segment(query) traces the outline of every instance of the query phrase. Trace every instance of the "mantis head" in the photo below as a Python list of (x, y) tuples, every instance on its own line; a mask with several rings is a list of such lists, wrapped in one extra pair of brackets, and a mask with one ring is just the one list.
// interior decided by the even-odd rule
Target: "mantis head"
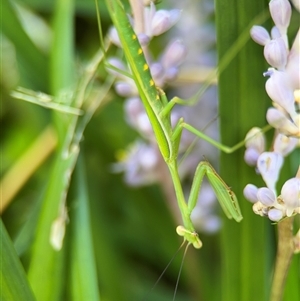
[(185, 228), (182, 226), (178, 226), (176, 229), (176, 231), (179, 236), (183, 236), (186, 241), (188, 241), (188, 243), (193, 245), (195, 247), (193, 248), (199, 249), (202, 247), (202, 243), (200, 239), (199, 238), (198, 234), (194, 231), (190, 231)]

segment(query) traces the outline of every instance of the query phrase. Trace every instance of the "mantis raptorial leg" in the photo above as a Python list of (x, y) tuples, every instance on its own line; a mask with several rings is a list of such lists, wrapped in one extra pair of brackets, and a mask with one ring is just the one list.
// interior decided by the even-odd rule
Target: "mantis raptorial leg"
[(175, 104), (182, 104), (184, 101), (176, 97), (169, 101), (163, 91), (155, 86), (154, 80), (153, 80), (141, 46), (135, 33), (129, 21), (123, 6), (120, 0), (106, 0), (107, 6), (113, 23), (116, 28), (128, 63), (132, 72), (132, 76), (135, 83), (154, 132), (161, 154), (170, 171), (179, 207), (184, 225), (177, 228), (177, 233), (196, 248), (200, 248), (202, 244), (195, 230), (190, 217), (193, 210), (196, 205), (203, 178), (206, 175), (217, 196), (221, 206), (228, 218), (232, 218), (239, 222), (242, 218), (237, 199), (235, 195), (213, 168), (208, 162), (200, 162), (196, 170), (188, 202), (185, 199), (178, 171), (177, 160), (181, 135), (184, 128), (210, 143), (226, 153), (230, 153), (242, 146), (244, 142), (239, 143), (232, 147), (227, 147), (212, 139), (185, 122), (182, 118), (173, 129), (170, 118), (171, 112)]

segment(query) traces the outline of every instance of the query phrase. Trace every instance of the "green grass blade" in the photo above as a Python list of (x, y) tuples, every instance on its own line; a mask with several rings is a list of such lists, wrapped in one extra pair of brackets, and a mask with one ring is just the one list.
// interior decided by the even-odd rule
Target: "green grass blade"
[(61, 1), (56, 1), (55, 13), (53, 23), (54, 37), (51, 54), (50, 75), (50, 81), (51, 91), (54, 95), (58, 95), (63, 89), (72, 88), (74, 84), (74, 48), (74, 20), (73, 22), (74, 14), (74, 0), (63, 0)]
[[(35, 241), (33, 245), (28, 275), (30, 282), (38, 300), (50, 301), (61, 300), (65, 277), (65, 268), (64, 247), (59, 251), (53, 249), (49, 242), (52, 224), (58, 216), (60, 207), (63, 203), (68, 189), (70, 176), (75, 165), (79, 149), (70, 150), (70, 145), (75, 130), (75, 126), (70, 126), (76, 124), (77, 118), (73, 116), (65, 116), (60, 113), (53, 113), (58, 135), (58, 150), (49, 179), (49, 183), (45, 195), (38, 223)], [(73, 60), (73, 20), (74, 4), (72, 0), (65, 0), (63, 1), (56, 1), (53, 26), (54, 30), (54, 37), (51, 55), (51, 69), (50, 73), (51, 91), (53, 95), (58, 96), (63, 89), (69, 89), (74, 88), (75, 84), (73, 77), (74, 71)], [(64, 104), (71, 104), (73, 97), (65, 97)]]
[(23, 75), (22, 78), (25, 79), (26, 83), (30, 84), (31, 88), (47, 91), (46, 89), (48, 81), (48, 73), (44, 71), (48, 69), (48, 63), (46, 58), (36, 47), (26, 33), (23, 28), (18, 18), (13, 6), (9, 0), (2, 0), (1, 3), (1, 29), (6, 36), (8, 37), (15, 46), (16, 51), (20, 64), (20, 68)]
[(54, 167), (49, 178), (49, 184), (43, 201), (43, 205), (39, 219), (34, 243), (31, 255), (31, 260), (28, 273), (28, 277), (38, 300), (53, 301), (60, 300), (65, 278), (64, 273), (64, 248), (60, 251), (54, 250), (49, 241), (51, 225), (58, 215), (58, 209), (62, 199), (62, 195), (66, 190), (68, 186), (68, 182), (65, 175), (72, 170), (72, 167), (76, 158), (75, 154), (67, 160), (61, 161), (61, 154), (58, 154), (54, 164)]
[(36, 300), (34, 296), (27, 280), (25, 272), (11, 241), (7, 232), (3, 224), (2, 219), (0, 219), (0, 235), (1, 239), (0, 254), (0, 281), (1, 285), (0, 294), (0, 299), (4, 301), (32, 301)]
[(18, 233), (14, 240), (14, 246), (18, 255), (21, 256), (27, 251), (30, 249), (30, 245), (32, 244), (34, 240), (35, 230), (37, 228), (37, 224), (41, 207), (42, 201), (42, 196), (44, 195), (44, 191), (43, 193), (40, 197), (31, 211), (28, 219)]
[(98, 289), (98, 284), (96, 266), (92, 237), (91, 228), (90, 211), (85, 172), (84, 160), (82, 156), (79, 159), (78, 165), (75, 171), (76, 177), (75, 184), (76, 188), (74, 202), (70, 214), (71, 225), (72, 229), (70, 254), (71, 258), (70, 270), (71, 274), (71, 281), (70, 285), (71, 289), (71, 300), (76, 301), (86, 300), (95, 301), (101, 300)]
[[(253, 296), (258, 296), (265, 301), (267, 287), (265, 276), (267, 243), (266, 230), (268, 222), (257, 216), (252, 212), (251, 204), (245, 201), (242, 191), (247, 183), (258, 183), (254, 170), (246, 166), (243, 159), (243, 149), (231, 155), (221, 154), (221, 176), (237, 195), (244, 218), (242, 223), (238, 225), (226, 220), (224, 222), (222, 237), (222, 300), (239, 301), (253, 300)], [(227, 145), (233, 145), (244, 138), (251, 126), (265, 126), (265, 113), (269, 102), (264, 89), (264, 79), (262, 75), (263, 71), (267, 69), (262, 53), (261, 47), (252, 42), (249, 34), (249, 41), (221, 74), (219, 80), (220, 114), (221, 122), (220, 126), (222, 142)], [(218, 53), (219, 61), (230, 47), (258, 14), (265, 10), (267, 3), (261, 2), (218, 0), (216, 6)]]

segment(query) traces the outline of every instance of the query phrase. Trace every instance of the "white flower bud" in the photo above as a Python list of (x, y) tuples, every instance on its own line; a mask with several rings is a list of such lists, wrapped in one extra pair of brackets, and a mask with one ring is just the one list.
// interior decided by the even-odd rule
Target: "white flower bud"
[(121, 96), (126, 97), (130, 97), (136, 95), (137, 95), (137, 90), (135, 85), (131, 85), (130, 83), (126, 82), (122, 82), (120, 81), (115, 83), (115, 89), (117, 93)]
[(289, 25), (291, 16), (291, 6), (288, 0), (271, 0), (269, 4), (270, 13), (275, 24), (278, 28), (281, 33), (281, 34), (285, 34)]
[(280, 154), (273, 152), (265, 152), (260, 155), (257, 163), (257, 167), (261, 174), (268, 188), (274, 192), (276, 195), (276, 190), (275, 186), (278, 179), (279, 173), (283, 163), (283, 158)]
[(247, 184), (244, 189), (243, 192), (244, 195), (246, 199), (253, 203), (254, 203), (258, 202), (257, 193), (258, 189), (255, 185), (251, 184)]
[(267, 43), (266, 44), (264, 48), (264, 56), (268, 63), (273, 67), (278, 69), (279, 70), (284, 70), (285, 67), (287, 63), (288, 52), (284, 41), (282, 37), (281, 37), (271, 40)]
[(155, 167), (158, 161), (157, 151), (156, 153), (153, 147), (148, 147), (144, 149), (144, 150), (140, 155), (140, 163), (144, 169), (151, 169)]
[(291, 137), (286, 137), (288, 136), (279, 133), (276, 137), (275, 139), (274, 146), (274, 151), (281, 154), (285, 157), (295, 149), (299, 140), (299, 139)]
[(150, 66), (151, 74), (153, 77), (157, 77), (158, 76), (162, 73), (163, 73), (164, 69), (163, 71), (163, 67), (161, 63), (155, 62), (156, 63), (152, 63)]
[(285, 72), (275, 70), (270, 68), (268, 71), (270, 72), (270, 77), (267, 81), (265, 86), (268, 94), (271, 99), (278, 104), (283, 108), (292, 116), (295, 114), (295, 110), (294, 101), (295, 103), (294, 95), (293, 91), (289, 82), (289, 78)]
[(179, 71), (178, 67), (173, 66), (173, 67), (167, 69), (165, 73), (165, 81), (170, 81), (174, 80), (177, 76)]
[(161, 63), (159, 62), (155, 62), (150, 65), (151, 74), (153, 78), (156, 85), (156, 86), (161, 87), (164, 85), (164, 79), (165, 71)]
[(254, 127), (248, 132), (245, 138), (245, 144), (246, 148), (252, 148), (256, 149), (259, 153), (262, 153), (264, 151), (265, 147), (265, 139), (263, 134), (260, 128), (256, 127)]
[(287, 180), (283, 186), (282, 185), (281, 195), (287, 209), (287, 213), (286, 211), (287, 216), (291, 216), (293, 213), (294, 209), (300, 207), (300, 179), (298, 178), (293, 178), (288, 180)]
[(300, 79), (299, 81), (300, 67), (300, 28), (298, 31), (295, 39), (289, 53), (288, 60), (286, 67), (286, 73), (288, 74), (289, 80), (290, 83), (293, 90), (295, 90), (300, 89)]
[(122, 48), (118, 33), (115, 27), (111, 27), (109, 30), (108, 34), (110, 39), (113, 44), (121, 48)]
[(271, 38), (268, 32), (264, 27), (255, 25), (255, 26), (252, 27), (250, 31), (250, 34), (253, 40), (257, 43), (263, 46), (265, 46), (267, 42), (269, 42)]
[(274, 193), (269, 188), (263, 187), (261, 188), (259, 188), (257, 192), (257, 197), (259, 201), (263, 204), (268, 207), (273, 206), (276, 202), (276, 197)]
[(268, 216), (270, 220), (277, 222), (281, 220), (283, 216), (283, 212), (281, 210), (274, 208), (273, 208), (268, 211)]
[[(117, 172), (121, 171), (125, 171), (125, 180), (129, 185), (134, 186), (146, 185), (151, 184), (157, 181), (158, 177), (158, 171), (157, 173), (158, 168), (155, 164), (156, 159), (154, 158), (155, 154), (155, 149), (151, 146), (138, 142), (134, 146), (130, 148), (129, 152), (127, 154), (126, 159), (122, 163), (118, 163), (119, 166), (113, 168), (118, 171)], [(150, 165), (146, 162), (148, 159), (144, 157), (146, 153), (149, 157)]]
[(279, 29), (275, 26), (273, 26), (271, 30), (271, 38), (274, 39), (281, 37), (281, 35)]
[[(150, 1), (150, 6), (146, 7), (148, 5), (145, 5), (143, 20), (141, 19), (143, 18), (137, 18), (142, 20), (139, 20), (139, 22), (135, 22), (135, 32), (139, 33), (143, 32), (150, 37), (150, 39), (153, 37), (151, 25), (154, 16), (156, 13), (156, 7), (153, 1)], [(135, 3), (138, 5), (140, 5), (139, 1), (135, 1), (131, 3)], [(139, 11), (138, 15), (140, 13)]]
[(147, 112), (142, 112), (144, 113), (140, 113), (137, 117), (137, 127), (145, 136), (149, 138), (149, 134), (151, 136), (153, 134), (152, 127), (147, 114), (145, 113)]
[(139, 33), (138, 35), (138, 39), (141, 45), (142, 46), (146, 46), (148, 45), (150, 41), (150, 37), (144, 33)]
[(258, 158), (260, 154), (257, 150), (257, 149), (250, 147), (252, 148), (247, 148), (245, 151), (244, 158), (245, 162), (250, 166), (256, 166)]
[(133, 97), (127, 99), (124, 104), (124, 108), (126, 119), (127, 122), (133, 127), (137, 127), (137, 122), (138, 116), (142, 113), (144, 113), (144, 108), (139, 97)]
[(181, 15), (181, 10), (177, 9), (173, 9), (169, 11), (170, 15), (170, 22), (172, 25), (170, 26), (172, 26), (177, 23)]
[[(294, 123), (289, 120), (284, 113), (274, 108), (269, 108), (267, 112), (266, 118), (269, 124), (280, 131), (282, 133), (287, 135), (288, 136), (299, 137), (300, 134), (299, 125), (297, 122)], [(300, 121), (299, 119), (298, 122)]]
[(186, 56), (187, 52), (187, 49), (181, 40), (175, 40), (168, 45), (161, 59), (161, 62), (164, 68), (167, 69), (174, 67), (177, 67), (183, 61)]
[(181, 11), (177, 9), (174, 9), (169, 11), (165, 10), (160, 10), (156, 12), (152, 20), (151, 26), (152, 30), (152, 36), (156, 36), (160, 35), (168, 30), (178, 21), (180, 17)]

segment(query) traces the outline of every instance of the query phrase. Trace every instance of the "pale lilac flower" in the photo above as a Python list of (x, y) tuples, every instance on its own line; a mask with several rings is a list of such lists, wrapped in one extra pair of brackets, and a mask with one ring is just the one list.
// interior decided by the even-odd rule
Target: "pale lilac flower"
[(258, 158), (259, 158), (260, 154), (257, 150), (258, 149), (252, 148), (247, 148), (245, 151), (244, 155), (244, 159), (246, 163), (250, 166), (256, 166)]
[(268, 216), (270, 220), (276, 222), (280, 221), (283, 217), (283, 212), (281, 210), (274, 208), (273, 208), (268, 211)]
[(117, 81), (114, 86), (116, 91), (120, 96), (127, 97), (131, 97), (137, 94), (137, 89), (135, 85), (128, 82), (129, 81), (125, 82), (121, 81)]
[(151, 72), (153, 77), (156, 84), (161, 87), (165, 83), (169, 81), (174, 80), (178, 73), (178, 67), (183, 61), (187, 54), (187, 49), (180, 40), (176, 40), (170, 43), (169, 43), (161, 57), (158, 62), (156, 62), (150, 65)]
[(280, 133), (284, 134), (288, 136), (296, 137), (300, 138), (300, 124), (299, 115), (298, 113), (295, 117), (295, 121), (291, 121), (289, 117), (286, 114), (279, 110), (274, 108), (269, 108), (267, 112), (267, 114), (266, 118), (269, 124), (280, 131)]
[(138, 141), (128, 149), (123, 159), (122, 157), (120, 162), (112, 164), (112, 172), (125, 172), (125, 182), (132, 186), (139, 186), (145, 183), (151, 184), (157, 182), (159, 178), (158, 175), (158, 150), (153, 148), (153, 147), (139, 141)]
[(293, 213), (294, 209), (300, 207), (300, 179), (295, 177), (286, 181), (282, 188), (281, 193), (282, 198), (286, 206), (287, 210), (286, 214), (288, 215), (286, 216), (291, 216)]
[(278, 69), (279, 70), (284, 70), (285, 67), (287, 63), (288, 52), (284, 41), (282, 37), (281, 37), (274, 39), (265, 44), (264, 50), (264, 54), (265, 58), (269, 64), (273, 67)]
[[(280, 171), (283, 165), (284, 157), (288, 155), (297, 147), (299, 147), (300, 129), (300, 121), (299, 106), (296, 101), (295, 90), (299, 89), (299, 60), (300, 54), (299, 47), (299, 30), (291, 50), (288, 49), (287, 30), (291, 16), (291, 8), (290, 3), (286, 0), (271, 0), (269, 4), (270, 12), (275, 25), (271, 31), (271, 40), (267, 31), (257, 25), (251, 29), (251, 36), (257, 43), (264, 46), (264, 55), (266, 60), (274, 68), (270, 68), (263, 74), (270, 77), (266, 83), (266, 91), (273, 102), (273, 107), (268, 109), (266, 118), (269, 124), (278, 130), (273, 145), (273, 152), (265, 152), (260, 155), (257, 160), (257, 168), (264, 180), (267, 187), (258, 188), (252, 184), (248, 184), (244, 190), (244, 195), (249, 201), (254, 202), (253, 211), (260, 216), (265, 216), (273, 221), (278, 222), (284, 218), (300, 213), (300, 178), (294, 178), (289, 180), (282, 186), (281, 195), (277, 196), (276, 191), (276, 186)], [(245, 155), (246, 162), (254, 164), (259, 152), (257, 146), (250, 140), (249, 145), (246, 144), (247, 149)]]
[(257, 195), (258, 189), (255, 185), (251, 184), (247, 184), (243, 191), (243, 193), (246, 199), (253, 203), (254, 203), (258, 202), (258, 198)]
[(260, 155), (260, 156), (257, 163), (257, 167), (264, 180), (264, 181), (269, 189), (272, 190), (276, 195), (276, 183), (278, 179), (279, 175), (279, 173), (283, 164), (283, 158), (280, 154), (272, 152), (265, 152)]
[(166, 69), (170, 68), (174, 66), (178, 66), (182, 63), (185, 58), (187, 54), (187, 50), (186, 46), (182, 43), (182, 41), (177, 39), (168, 44), (168, 45), (163, 54), (160, 60), (162, 64), (162, 66)]
[(132, 7), (134, 18), (130, 20), (137, 35), (140, 39), (142, 36), (142, 42), (147, 40), (145, 37), (147, 36), (149, 40), (154, 36), (158, 36), (167, 31), (176, 24), (180, 17), (181, 12), (177, 9), (167, 10), (160, 10), (156, 11), (155, 3), (151, 2), (149, 6), (143, 6), (143, 2), (139, 1), (132, 2)]
[(270, 98), (279, 105), (286, 110), (286, 111), (291, 117), (296, 114), (295, 107), (295, 103), (294, 92), (290, 84), (289, 79), (286, 73), (269, 68), (268, 73), (270, 76), (266, 83), (266, 90)]
[(279, 133), (276, 137), (274, 143), (273, 147), (275, 152), (280, 153), (281, 155), (285, 157), (293, 151), (297, 146), (299, 142), (299, 139), (287, 136)]
[(126, 100), (124, 106), (125, 113), (127, 122), (134, 128), (139, 131), (140, 134), (151, 141), (153, 141), (154, 137), (154, 135), (151, 124), (147, 115), (146, 114), (144, 107), (141, 101), (138, 97), (131, 97)]
[[(289, 52), (286, 33), (288, 28), (291, 16), (291, 4), (286, 0), (272, 0), (269, 4), (270, 12), (275, 25), (271, 31), (271, 40), (268, 40), (268, 33), (261, 28), (256, 26), (252, 28), (251, 33), (255, 41), (264, 46), (264, 55), (269, 64), (278, 69), (271, 68), (263, 75), (270, 76), (266, 83), (266, 90), (269, 96), (274, 102), (274, 108), (268, 109), (267, 116), (268, 123), (277, 129), (281, 133), (290, 136), (300, 138), (300, 119), (297, 106), (295, 100), (295, 90), (299, 89), (300, 83), (299, 77), (300, 71), (300, 53), (299, 38), (300, 34), (298, 30), (296, 38), (290, 51)], [(250, 152), (251, 156), (247, 154), (248, 161), (254, 158), (254, 154)], [(279, 148), (277, 144), (277, 149)]]
[(111, 27), (109, 30), (108, 34), (110, 39), (113, 44), (121, 48), (122, 47), (119, 37), (118, 33), (115, 27)]
[(273, 191), (268, 188), (264, 187), (257, 189), (257, 197), (260, 202), (264, 205), (269, 207), (275, 205), (276, 201), (276, 197)]
[(299, 76), (300, 72), (300, 28), (297, 33), (296, 37), (290, 50), (288, 57), (288, 61), (286, 67), (286, 72), (288, 75), (290, 84), (293, 90), (295, 90), (300, 89), (300, 80)]
[(133, 12), (134, 20), (131, 22), (134, 24), (134, 28), (135, 32), (139, 35), (141, 33), (145, 34), (146, 35), (151, 39), (152, 36), (151, 31), (151, 23), (154, 16), (156, 12), (156, 7), (153, 1), (151, 1), (149, 6), (145, 6), (143, 2), (144, 1), (139, 0), (137, 1), (131, 1), (131, 7)]
[(249, 184), (245, 187), (244, 192), (244, 196), (250, 201), (254, 203), (253, 208), (254, 213), (263, 216), (268, 216), (269, 219), (273, 221), (278, 222), (285, 217), (289, 217), (296, 214), (300, 214), (300, 178), (295, 177), (286, 181), (281, 190), (281, 195), (277, 197), (276, 196), (273, 191), (268, 188), (264, 187), (258, 189), (255, 185)]
[(270, 40), (271, 42), (271, 38), (268, 32), (264, 27), (255, 25), (255, 26), (252, 27), (250, 31), (250, 34), (253, 40), (257, 43), (263, 46), (265, 46)]
[(168, 30), (175, 24), (176, 24), (180, 17), (181, 12), (177, 9), (174, 9), (169, 11), (165, 10), (160, 10), (155, 13), (151, 21), (151, 32), (150, 36), (156, 36), (160, 35)]
[(262, 153), (265, 149), (265, 139), (263, 134), (260, 128), (256, 127), (254, 127), (248, 132), (245, 138), (245, 146), (248, 148), (253, 148), (257, 150), (259, 152), (257, 153)]
[(247, 134), (245, 138), (245, 144), (246, 150), (244, 155), (244, 159), (248, 165), (253, 166), (255, 166), (259, 156), (264, 150), (265, 148), (265, 139), (263, 133), (262, 133), (260, 128), (254, 127)]
[(273, 39), (280, 38), (282, 36), (279, 30), (276, 26), (273, 26), (271, 30), (271, 38)]
[(291, 6), (288, 0), (271, 0), (269, 4), (269, 7), (272, 18), (275, 24), (279, 30), (282, 35), (285, 35), (290, 22), (291, 14)]
[(150, 37), (147, 35), (143, 33), (139, 33), (137, 36), (139, 41), (141, 45), (142, 46), (146, 46), (148, 45), (150, 41)]

